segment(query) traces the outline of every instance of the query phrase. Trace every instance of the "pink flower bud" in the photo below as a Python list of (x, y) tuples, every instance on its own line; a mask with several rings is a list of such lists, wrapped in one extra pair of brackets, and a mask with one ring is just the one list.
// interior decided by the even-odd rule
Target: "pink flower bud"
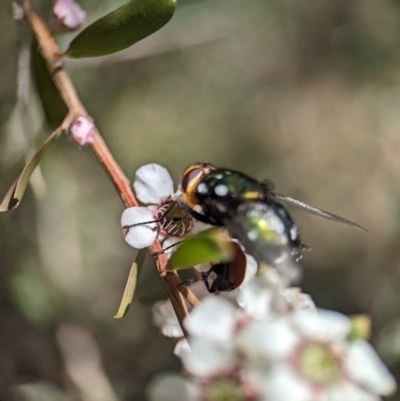
[(51, 25), (54, 31), (58, 32), (76, 30), (84, 23), (86, 15), (85, 11), (73, 0), (57, 0), (53, 7), (53, 17), (51, 23)]
[(72, 123), (69, 128), (69, 135), (71, 139), (77, 143), (82, 146), (89, 143), (93, 142), (94, 129), (94, 125), (93, 121), (90, 117), (86, 117), (80, 116), (75, 119)]

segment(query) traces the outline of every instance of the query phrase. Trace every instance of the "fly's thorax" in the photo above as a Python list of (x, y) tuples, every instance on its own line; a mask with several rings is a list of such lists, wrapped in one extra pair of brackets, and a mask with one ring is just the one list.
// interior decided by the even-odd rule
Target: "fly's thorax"
[(210, 173), (201, 180), (198, 185), (196, 190), (198, 198), (210, 197), (223, 200), (229, 199), (234, 200), (239, 203), (246, 201), (263, 199), (266, 196), (265, 189), (260, 183), (240, 173), (230, 170), (218, 169)]

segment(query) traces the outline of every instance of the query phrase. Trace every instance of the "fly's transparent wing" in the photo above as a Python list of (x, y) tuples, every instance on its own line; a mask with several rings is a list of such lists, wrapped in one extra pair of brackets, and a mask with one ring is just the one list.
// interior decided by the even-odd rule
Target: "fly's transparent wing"
[(334, 221), (348, 225), (358, 229), (366, 233), (370, 233), (359, 225), (351, 221), (344, 218), (328, 212), (314, 207), (303, 202), (287, 196), (271, 191), (270, 195), (276, 199), (298, 207), (299, 207), (308, 212), (319, 217)]

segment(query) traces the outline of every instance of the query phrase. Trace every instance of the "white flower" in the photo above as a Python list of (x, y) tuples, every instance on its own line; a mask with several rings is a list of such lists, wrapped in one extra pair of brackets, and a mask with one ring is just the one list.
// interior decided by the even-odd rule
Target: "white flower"
[(346, 338), (350, 331), (351, 320), (335, 311), (319, 310), (317, 314), (297, 310), (288, 315), (275, 320), (251, 321), (243, 326), (236, 338), (237, 345), (247, 360), (247, 364), (251, 366), (249, 380), (262, 393), (265, 400), (288, 401), (329, 401), (333, 400), (360, 401), (377, 401), (382, 396), (391, 394), (396, 388), (394, 378), (380, 360), (370, 345), (363, 340), (359, 340), (348, 343)]
[(191, 216), (185, 211), (175, 204), (175, 197), (172, 178), (166, 169), (158, 164), (152, 163), (141, 167), (137, 170), (133, 184), (138, 200), (148, 207), (133, 207), (125, 209), (121, 218), (121, 222), (125, 235), (125, 239), (133, 248), (140, 249), (151, 245), (159, 234), (160, 240), (168, 236), (170, 240), (176, 238), (175, 242), (185, 236), (192, 230), (194, 222)]

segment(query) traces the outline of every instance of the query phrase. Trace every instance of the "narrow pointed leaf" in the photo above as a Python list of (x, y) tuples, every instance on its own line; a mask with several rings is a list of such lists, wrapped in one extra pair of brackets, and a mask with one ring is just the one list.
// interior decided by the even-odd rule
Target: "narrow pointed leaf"
[(226, 236), (224, 231), (218, 228), (214, 228), (197, 233), (190, 237), (177, 247), (176, 251), (172, 255), (169, 262), (169, 269), (185, 269), (201, 263), (214, 262), (222, 262), (231, 260), (234, 254), (234, 248), (231, 241)]
[(127, 313), (131, 305), (136, 286), (138, 275), (138, 266), (136, 262), (134, 262), (131, 267), (126, 284), (125, 288), (120, 305), (116, 314), (113, 318), (120, 318), (124, 317)]
[(124, 317), (127, 313), (130, 307), (134, 295), (137, 282), (147, 254), (147, 249), (146, 248), (139, 250), (134, 262), (131, 267), (126, 284), (122, 299), (118, 310), (114, 318), (120, 318)]
[(44, 60), (38, 49), (37, 41), (33, 41), (31, 47), (31, 67), (33, 78), (38, 95), (40, 99), (45, 117), (47, 122), (52, 129), (54, 129), (60, 125), (67, 114), (67, 108), (58, 91), (51, 77)]
[(23, 170), (18, 178), (10, 188), (0, 204), (0, 212), (4, 212), (18, 207), (21, 200), (29, 183), (30, 178), (35, 168), (50, 146), (60, 138), (63, 132), (63, 128), (61, 126), (50, 135), (25, 166)]
[(165, 25), (173, 16), (176, 6), (176, 0), (132, 0), (96, 21), (81, 32), (73, 39), (68, 48), (63, 55), (76, 58), (100, 56), (110, 54), (125, 49), (155, 32)]
[(0, 212), (3, 212), (14, 209), (17, 205), (18, 201), (15, 199), (13, 197), (16, 185), (18, 180), (16, 180), (11, 186), (4, 197), (0, 205)]

